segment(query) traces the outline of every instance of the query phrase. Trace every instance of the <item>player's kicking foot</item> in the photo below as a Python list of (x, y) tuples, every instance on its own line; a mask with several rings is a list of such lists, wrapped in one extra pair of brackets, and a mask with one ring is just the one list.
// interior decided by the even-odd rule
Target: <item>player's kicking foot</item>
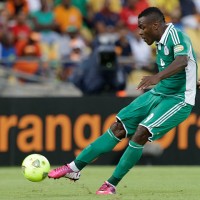
[(108, 182), (106, 180), (96, 193), (98, 195), (105, 195), (116, 194), (116, 190), (115, 186), (114, 186)]
[(48, 177), (51, 178), (57, 179), (62, 178), (62, 177), (67, 178), (71, 180), (75, 181), (79, 180), (80, 176), (80, 172), (75, 172), (68, 166), (70, 165), (65, 164), (67, 165), (64, 165), (55, 169), (51, 170), (48, 174)]

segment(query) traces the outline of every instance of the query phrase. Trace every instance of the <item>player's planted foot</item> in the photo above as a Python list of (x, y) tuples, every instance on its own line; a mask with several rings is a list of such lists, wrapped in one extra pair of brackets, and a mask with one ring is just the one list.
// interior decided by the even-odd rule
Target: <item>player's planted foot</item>
[(101, 195), (101, 194), (105, 195), (112, 194), (116, 194), (116, 190), (115, 186), (114, 186), (108, 182), (106, 180), (96, 193), (97, 195)]
[(51, 170), (48, 174), (48, 177), (51, 178), (58, 179), (62, 177), (67, 178), (74, 181), (79, 180), (80, 176), (80, 172), (75, 172), (68, 166), (70, 165), (65, 164), (67, 165), (64, 165), (55, 169)]

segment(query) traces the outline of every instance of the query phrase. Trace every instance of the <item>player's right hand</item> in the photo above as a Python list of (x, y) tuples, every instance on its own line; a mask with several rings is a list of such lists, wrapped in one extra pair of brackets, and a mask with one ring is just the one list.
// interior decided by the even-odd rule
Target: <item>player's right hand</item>
[(143, 90), (147, 88), (152, 85), (156, 85), (160, 80), (159, 76), (157, 75), (159, 74), (154, 74), (156, 75), (147, 76), (143, 76), (137, 88), (135, 89), (139, 90)]

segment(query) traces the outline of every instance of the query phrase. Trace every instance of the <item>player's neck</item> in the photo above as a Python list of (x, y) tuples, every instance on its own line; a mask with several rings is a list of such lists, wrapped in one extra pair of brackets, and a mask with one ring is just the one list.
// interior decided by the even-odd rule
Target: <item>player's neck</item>
[(167, 24), (162, 24), (164, 25), (160, 27), (159, 32), (159, 40), (158, 40), (159, 42), (161, 38), (168, 26)]

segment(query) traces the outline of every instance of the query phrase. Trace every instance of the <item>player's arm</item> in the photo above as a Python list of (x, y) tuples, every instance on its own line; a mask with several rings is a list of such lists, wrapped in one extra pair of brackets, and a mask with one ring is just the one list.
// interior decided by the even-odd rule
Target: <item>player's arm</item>
[(169, 77), (181, 71), (187, 66), (188, 62), (188, 57), (184, 55), (182, 56), (176, 56), (175, 60), (164, 70), (154, 75), (150, 76), (144, 76), (139, 84), (137, 88), (138, 90), (143, 89), (145, 89), (151, 85), (155, 85), (156, 84), (160, 81)]

